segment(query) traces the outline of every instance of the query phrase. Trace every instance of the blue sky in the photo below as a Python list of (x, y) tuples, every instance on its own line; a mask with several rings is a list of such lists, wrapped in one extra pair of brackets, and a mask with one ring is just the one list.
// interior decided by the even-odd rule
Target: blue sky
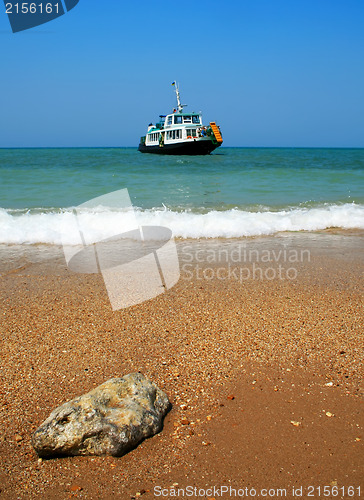
[(175, 100), (171, 81), (178, 80), (183, 100), (191, 111), (203, 111), (204, 122), (215, 120), (221, 127), (225, 146), (364, 147), (364, 0), (232, 0), (224, 2), (213, 0), (182, 2), (80, 0), (79, 4), (67, 14), (38, 28), (13, 34), (4, 8), (0, 5), (0, 147), (49, 146), (137, 146), (140, 136), (145, 134), (147, 124), (173, 108)]

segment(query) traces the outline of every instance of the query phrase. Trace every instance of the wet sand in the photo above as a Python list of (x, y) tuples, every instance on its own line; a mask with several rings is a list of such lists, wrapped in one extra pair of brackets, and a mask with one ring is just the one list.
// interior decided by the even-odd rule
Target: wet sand
[[(182, 275), (176, 286), (152, 300), (120, 311), (112, 311), (101, 275), (76, 274), (68, 271), (60, 247), (4, 247), (0, 248), (1, 366), (0, 498), (89, 499), (135, 498), (180, 497), (188, 485), (195, 494), (189, 498), (220, 498), (214, 487), (226, 486), (244, 493), (272, 489), (270, 497), (298, 498), (301, 485), (303, 498), (308, 498), (311, 485), (315, 497), (323, 496), (323, 486), (329, 486), (327, 498), (359, 498), (358, 486), (364, 492), (363, 427), (363, 368), (364, 326), (363, 303), (363, 260), (364, 240), (363, 235), (330, 231), (320, 234), (302, 233), (244, 240), (177, 241)], [(39, 461), (30, 444), (31, 434), (55, 407), (115, 376), (121, 376), (133, 371), (140, 371), (157, 383), (168, 395), (174, 407), (166, 417), (163, 431), (123, 457), (78, 457)], [(234, 491), (225, 491), (223, 498), (234, 497)]]

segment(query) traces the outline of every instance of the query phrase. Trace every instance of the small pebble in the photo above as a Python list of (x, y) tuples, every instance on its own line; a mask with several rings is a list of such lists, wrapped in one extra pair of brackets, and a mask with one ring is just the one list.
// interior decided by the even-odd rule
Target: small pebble
[(300, 426), (301, 424), (301, 422), (291, 420), (291, 424), (296, 427)]

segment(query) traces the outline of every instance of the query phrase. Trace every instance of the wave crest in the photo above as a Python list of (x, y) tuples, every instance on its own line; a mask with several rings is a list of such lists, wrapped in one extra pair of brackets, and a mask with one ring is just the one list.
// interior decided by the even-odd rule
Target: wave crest
[[(178, 212), (168, 209), (128, 210), (113, 210), (104, 208), (85, 210), (79, 216), (82, 228), (87, 234), (89, 242), (96, 242), (107, 238), (112, 234), (122, 234), (127, 227), (129, 230), (135, 215), (139, 225), (164, 226), (170, 228), (175, 237), (190, 238), (229, 238), (249, 236), (270, 235), (278, 232), (291, 231), (314, 231), (334, 227), (348, 229), (364, 229), (364, 205), (344, 204), (309, 208), (296, 207), (277, 211), (267, 210), (254, 212), (235, 209), (220, 211), (213, 210), (206, 213)], [(73, 245), (79, 242), (72, 229), (74, 223), (72, 208), (59, 211), (46, 211), (22, 212), (0, 209), (0, 244), (35, 244), (40, 243), (57, 245), (64, 244)]]

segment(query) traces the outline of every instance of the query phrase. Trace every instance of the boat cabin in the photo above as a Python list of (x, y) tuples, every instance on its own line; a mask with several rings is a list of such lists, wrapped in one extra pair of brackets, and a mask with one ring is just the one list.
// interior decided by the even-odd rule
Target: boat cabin
[(191, 113), (175, 112), (168, 115), (160, 115), (160, 121), (156, 125), (150, 124), (147, 131), (146, 144), (158, 144), (161, 139), (164, 142), (171, 142), (181, 140), (192, 139), (200, 136), (202, 123), (200, 113)]
[(170, 126), (176, 125), (187, 124), (200, 125), (201, 121), (200, 114), (194, 113), (174, 113), (166, 116), (165, 121), (165, 128), (172, 127)]

